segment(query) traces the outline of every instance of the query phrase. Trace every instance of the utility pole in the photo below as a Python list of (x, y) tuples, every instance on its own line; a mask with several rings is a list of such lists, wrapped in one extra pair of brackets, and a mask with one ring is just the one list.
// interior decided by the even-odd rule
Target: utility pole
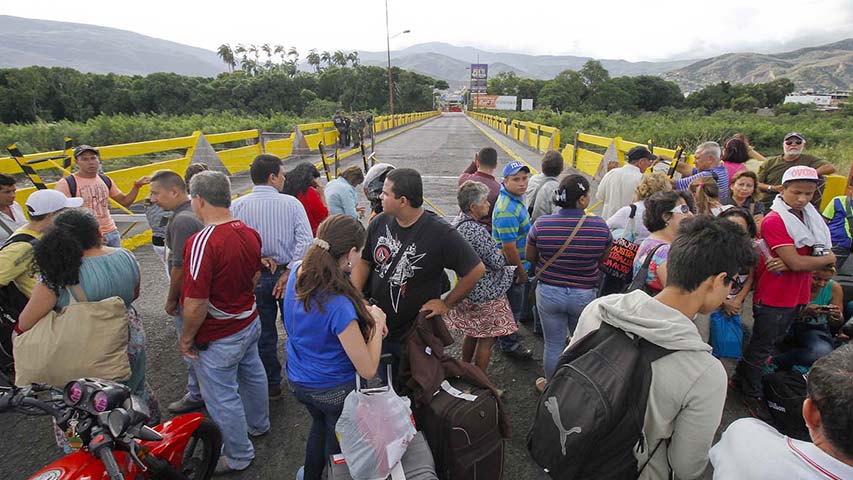
[(390, 47), (389, 15), (388, 14), (388, 1), (385, 0), (386, 26), (386, 44), (387, 50), (388, 72), (389, 103), (389, 111), (391, 118), (391, 127), (394, 128), (394, 114), (393, 91), (393, 83), (391, 66)]

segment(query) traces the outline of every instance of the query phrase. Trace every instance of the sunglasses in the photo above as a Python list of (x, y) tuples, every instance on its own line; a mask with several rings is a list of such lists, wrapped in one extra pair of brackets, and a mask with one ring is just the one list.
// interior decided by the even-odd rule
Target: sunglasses
[(786, 140), (785, 143), (787, 145), (800, 145), (804, 142), (801, 140)]
[(680, 204), (682, 205), (677, 205), (672, 209), (668, 212), (673, 213), (677, 213), (686, 214), (690, 212), (690, 210), (689, 206), (685, 204)]

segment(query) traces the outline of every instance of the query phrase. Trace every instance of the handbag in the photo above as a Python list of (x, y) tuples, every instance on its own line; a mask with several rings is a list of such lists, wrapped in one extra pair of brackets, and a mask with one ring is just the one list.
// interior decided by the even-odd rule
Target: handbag
[(633, 263), (640, 246), (636, 241), (636, 222), (635, 218), (637, 208), (635, 204), (630, 204), (631, 210), (626, 228), (620, 231), (614, 232), (614, 241), (605, 260), (599, 265), (599, 269), (604, 275), (601, 296), (623, 291), (632, 278)]
[(710, 343), (712, 347), (712, 354), (718, 358), (726, 358), (739, 359), (742, 357), (743, 341), (743, 328), (741, 322), (740, 315), (727, 315), (721, 311), (713, 311), (710, 316)]
[(129, 341), (129, 322), (125, 302), (117, 296), (90, 303), (80, 285), (69, 288), (69, 304), (59, 312), (51, 311), (29, 330), (17, 336), (13, 341), (16, 364), (16, 385), (27, 385), (31, 383), (43, 383), (62, 388), (70, 381), (78, 378), (89, 377), (121, 382), (130, 378), (131, 373), (127, 350)]
[(360, 376), (356, 373), (356, 388), (346, 396), (341, 414), (335, 425), (335, 432), (339, 440), (341, 452), (349, 468), (349, 472), (353, 479), (385, 479), (401, 460), (416, 433), (409, 398), (398, 396), (393, 389), (391, 375), (392, 367), (387, 364), (387, 386), (383, 387), (362, 389)]
[(531, 305), (535, 305), (535, 292), (538, 281), (541, 276), (566, 249), (576, 235), (587, 217), (587, 215), (583, 215), (573, 229), (571, 233), (563, 244), (553, 256), (543, 265), (541, 269), (538, 269), (534, 277), (529, 284), (528, 298)]

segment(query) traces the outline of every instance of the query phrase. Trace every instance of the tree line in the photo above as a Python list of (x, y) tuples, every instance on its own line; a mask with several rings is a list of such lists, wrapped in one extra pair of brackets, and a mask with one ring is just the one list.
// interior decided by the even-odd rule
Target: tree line
[[(101, 115), (132, 114), (182, 115), (227, 112), (246, 115), (283, 113), (295, 116), (330, 116), (334, 110), (388, 112), (388, 77), (386, 68), (359, 65), (356, 52), (342, 54), (348, 59), (337, 58), (312, 72), (301, 72), (296, 69), (299, 54), (293, 49), (288, 51), (268, 46), (232, 50), (226, 61), (233, 70), (213, 78), (184, 76), (172, 73), (155, 73), (144, 76), (83, 73), (70, 68), (32, 66), (19, 69), (0, 69), (0, 123), (22, 123), (65, 120), (84, 121)], [(446, 82), (398, 68), (392, 68), (395, 114), (433, 109), (433, 91), (449, 88)]]
[(706, 113), (727, 109), (742, 111), (752, 111), (760, 107), (775, 107), (783, 102), (785, 96), (794, 91), (794, 83), (784, 77), (764, 84), (733, 85), (726, 82), (708, 86), (685, 97), (677, 83), (655, 76), (649, 75), (611, 78), (608, 71), (597, 60), (588, 60), (579, 71), (565, 70), (550, 80), (538, 80), (518, 77), (514, 72), (503, 72), (488, 80), (487, 93), (494, 95), (516, 95), (520, 98), (534, 98), (538, 107), (557, 112), (648, 112), (657, 111), (667, 107), (678, 108), (704, 109)]

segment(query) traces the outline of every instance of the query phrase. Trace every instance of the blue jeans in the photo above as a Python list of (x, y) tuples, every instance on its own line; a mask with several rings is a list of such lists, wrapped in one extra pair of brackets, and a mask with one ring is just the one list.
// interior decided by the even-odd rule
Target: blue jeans
[(121, 248), (121, 236), (118, 230), (113, 231), (103, 235), (103, 244), (110, 247), (117, 248)]
[(577, 325), (579, 316), (583, 310), (596, 296), (596, 289), (585, 289), (551, 285), (539, 281), (536, 290), (536, 303), (543, 329), (544, 343), (543, 363), (546, 378), (550, 378), (555, 370), (556, 364), (567, 343), (567, 336), (572, 335)]
[(229, 467), (240, 470), (248, 467), (254, 457), (254, 450), (248, 434), (259, 435), (270, 430), (268, 387), (258, 352), (258, 340), (261, 329), (259, 320), (255, 320), (249, 326), (230, 336), (211, 342), (206, 350), (199, 351), (199, 356), (193, 362), (208, 414), (221, 430), (223, 438), (223, 454)]
[(355, 387), (354, 380), (334, 387), (314, 389), (301, 386), (293, 382), (288, 382), (291, 391), (299, 402), (305, 406), (312, 418), (312, 423), (307, 442), (304, 466), (304, 480), (318, 480), (322, 478), (323, 469), (330, 455), (340, 453), (340, 448), (335, 432), (335, 426), (341, 414), (346, 397)]
[(754, 322), (752, 336), (741, 360), (737, 365), (736, 376), (739, 380), (741, 388), (744, 394), (751, 397), (763, 397), (763, 390), (761, 379), (767, 360), (776, 352), (775, 343), (786, 335), (795, 316), (796, 308), (782, 308), (756, 304), (753, 309), (754, 315)]
[[(185, 398), (191, 401), (197, 402), (202, 400), (202, 397), (195, 369), (191, 360), (182, 356), (182, 358), (187, 365), (187, 385)], [(179, 308), (179, 314), (173, 318), (179, 342), (182, 332), (182, 308)]]
[(266, 373), (268, 386), (279, 387), (282, 381), (282, 366), (278, 358), (277, 349), (278, 336), (276, 323), (281, 307), (281, 302), (273, 297), (273, 289), (282, 274), (281, 270), (271, 274), (267, 269), (262, 269), (260, 278), (254, 292), (261, 325), (261, 332), (258, 344), (259, 353)]
[(774, 357), (774, 363), (782, 370), (787, 370), (796, 365), (810, 367), (817, 360), (833, 351), (833, 338), (826, 324), (818, 325), (799, 323), (794, 323), (791, 328), (791, 333), (796, 344), (794, 348)]
[[(507, 296), (513, 315), (516, 326), (519, 323), (525, 311), (529, 309), (528, 290), (529, 286), (529, 282), (522, 284), (513, 283), (507, 292)], [(521, 338), (517, 332), (501, 337), (497, 337), (497, 345), (500, 350), (506, 352), (514, 351), (522, 347)]]

